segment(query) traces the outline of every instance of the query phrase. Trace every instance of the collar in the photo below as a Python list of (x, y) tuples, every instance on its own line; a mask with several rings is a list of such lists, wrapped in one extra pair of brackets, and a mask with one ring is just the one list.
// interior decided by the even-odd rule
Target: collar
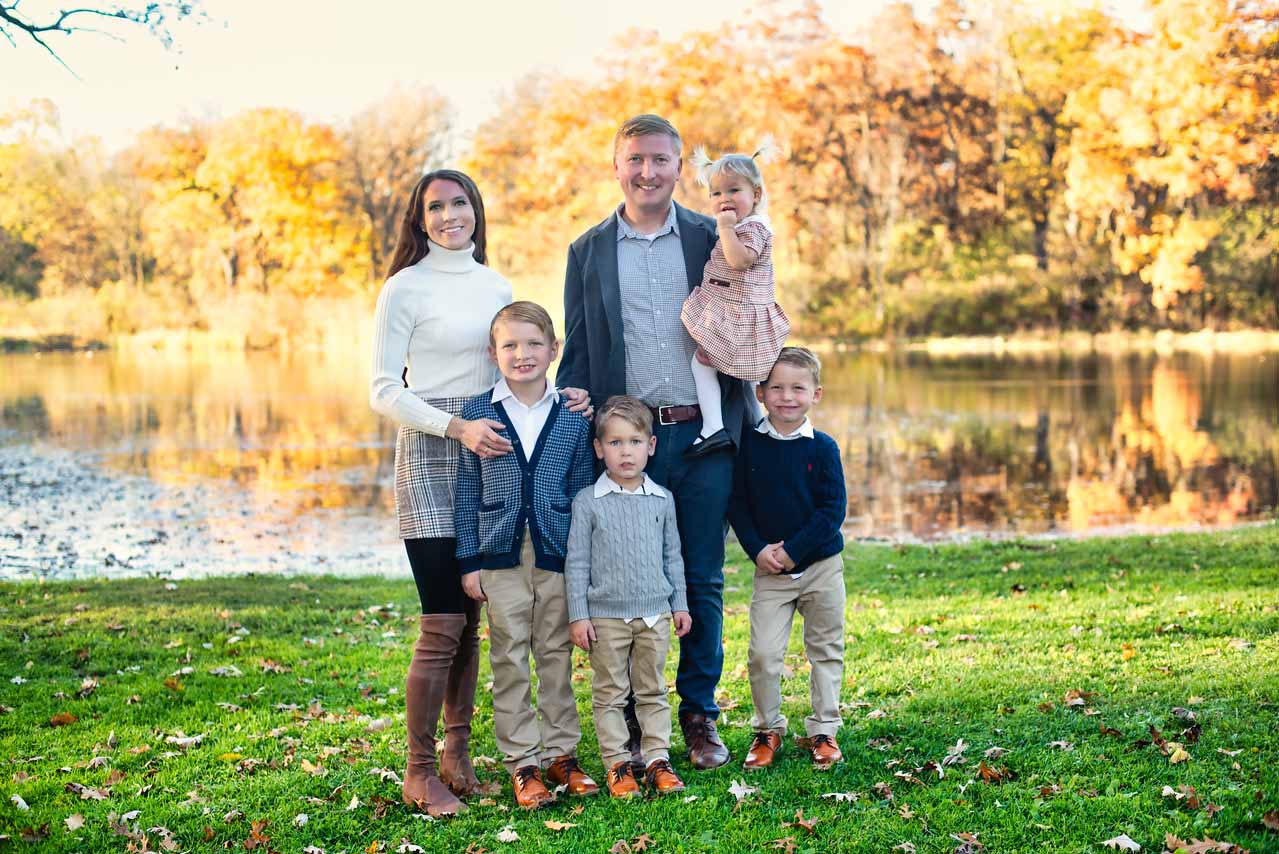
[(737, 225), (743, 225), (752, 222), (758, 222), (764, 226), (769, 232), (771, 235), (772, 231), (771, 222), (766, 214), (751, 214), (739, 222)]
[[(616, 209), (615, 216), (617, 223), (617, 240), (620, 241), (627, 238), (636, 239), (647, 239), (649, 235), (642, 235), (623, 217), (624, 203)], [(680, 234), (678, 220), (676, 216), (676, 204), (672, 202), (665, 222), (652, 237), (656, 238), (672, 230), (678, 237)]]
[(784, 435), (778, 432), (767, 417), (762, 418), (755, 428), (757, 432), (767, 435), (775, 439), (784, 441), (802, 438), (814, 439), (814, 429), (807, 415), (803, 422), (794, 432)]
[(634, 492), (629, 492), (613, 481), (605, 471), (595, 482), (593, 492), (594, 497), (599, 498), (611, 493), (627, 495), (646, 495), (664, 498), (668, 494), (645, 473), (643, 480)]
[(427, 254), (415, 265), (445, 273), (468, 273), (480, 266), (474, 257), (474, 245), (470, 244), (463, 249), (455, 250), (448, 249), (432, 241), (428, 241), (429, 248)]
[[(509, 399), (513, 399), (522, 406), (522, 401), (515, 397), (513, 392), (510, 388), (505, 377), (501, 377), (495, 385), (492, 392), (491, 402), (495, 403)], [(558, 390), (548, 380), (546, 390), (542, 397), (532, 405), (527, 407), (530, 411), (549, 400), (556, 403), (559, 399)]]

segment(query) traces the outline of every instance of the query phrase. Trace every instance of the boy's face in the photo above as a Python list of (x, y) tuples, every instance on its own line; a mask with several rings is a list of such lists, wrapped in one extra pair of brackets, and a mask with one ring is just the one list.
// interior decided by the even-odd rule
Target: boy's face
[(771, 422), (783, 432), (791, 432), (802, 424), (811, 407), (821, 399), (822, 387), (814, 382), (812, 374), (808, 369), (786, 363), (780, 363), (774, 366), (768, 378), (756, 388), (757, 397), (767, 410)]
[(493, 329), (493, 345), (489, 347), (491, 356), (498, 366), (502, 376), (510, 382), (527, 383), (544, 379), (550, 364), (558, 355), (558, 341), (552, 340), (535, 324), (518, 320), (502, 320)]
[(611, 417), (598, 428), (594, 444), (596, 454), (603, 462), (613, 480), (620, 483), (631, 483), (640, 481), (649, 458), (655, 451), (656, 437), (641, 430), (622, 418)]

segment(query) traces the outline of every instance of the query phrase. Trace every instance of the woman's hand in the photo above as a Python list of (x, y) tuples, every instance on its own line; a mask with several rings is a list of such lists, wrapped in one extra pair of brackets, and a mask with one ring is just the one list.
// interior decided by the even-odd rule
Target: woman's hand
[(480, 581), (480, 573), (476, 571), (461, 575), (461, 582), (464, 593), (470, 598), (479, 602), (486, 602), (487, 598), (483, 592)]
[(453, 416), (446, 429), (446, 435), (450, 438), (455, 439), (482, 459), (488, 459), (512, 452), (513, 446), (509, 439), (501, 435), (497, 431), (506, 429), (502, 422), (487, 418), (483, 419), (469, 420)]
[(567, 387), (560, 390), (560, 395), (565, 399), (567, 407), (570, 411), (582, 414), (585, 418), (590, 419), (594, 411), (589, 394), (586, 390), (579, 388)]
[(692, 621), (690, 614), (686, 611), (676, 611), (672, 615), (676, 636), (681, 638), (687, 635), (691, 631)]

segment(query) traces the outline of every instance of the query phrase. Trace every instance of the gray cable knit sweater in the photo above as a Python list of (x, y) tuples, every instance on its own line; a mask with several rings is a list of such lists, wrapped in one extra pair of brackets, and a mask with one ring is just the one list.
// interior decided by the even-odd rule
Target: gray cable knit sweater
[(595, 498), (593, 486), (582, 489), (574, 499), (564, 570), (570, 622), (597, 617), (627, 619), (688, 610), (683, 565), (673, 497), (667, 492), (664, 496), (612, 493)]

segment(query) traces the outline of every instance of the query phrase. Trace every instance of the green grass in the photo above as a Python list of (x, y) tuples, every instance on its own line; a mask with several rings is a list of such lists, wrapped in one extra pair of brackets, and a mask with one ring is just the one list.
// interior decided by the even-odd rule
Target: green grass
[[(164, 841), (161, 825), (186, 852), (252, 848), (251, 821), (265, 821), (256, 850), (395, 851), (406, 839), (428, 851), (608, 851), (618, 841), (650, 836), (650, 851), (772, 851), (774, 841), (792, 837), (798, 851), (886, 851), (909, 841), (919, 852), (956, 850), (954, 834), (973, 833), (987, 851), (1108, 851), (1098, 843), (1125, 832), (1148, 852), (1161, 850), (1165, 837), (1226, 839), (1253, 851), (1279, 850), (1279, 834), (1262, 826), (1263, 813), (1279, 808), (1279, 527), (1268, 525), (1219, 534), (919, 547), (851, 546), (846, 552), (848, 603), (843, 765), (816, 773), (789, 744), (779, 768), (746, 776), (739, 765), (749, 740), (750, 696), (744, 669), (750, 575), (739, 551), (727, 582), (727, 667), (721, 686), (728, 722), (722, 729), (736, 761), (716, 772), (694, 772), (677, 760), (693, 797), (615, 804), (603, 796), (528, 814), (511, 808), (508, 781), (491, 802), (446, 823), (417, 820), (398, 804), (398, 787), (372, 769), (402, 770), (403, 680), (416, 627), (414, 587), (408, 580), (250, 577), (177, 582), (172, 590), (161, 579), (0, 585), (0, 766), (4, 797), (0, 807), (0, 850), (140, 851), (144, 843), (112, 832), (107, 815), (141, 810), (131, 822), (154, 850)], [(1169, 740), (1188, 742), (1173, 707), (1192, 709), (1203, 732), (1178, 765), (1148, 742), (1152, 725)], [(797, 629), (789, 658), (795, 674), (784, 686), (793, 735), (806, 712), (806, 671)], [(601, 780), (584, 660), (578, 690), (585, 766)], [(478, 699), (475, 754), (494, 758), (486, 661)], [(977, 763), (996, 745), (1010, 752), (987, 763), (1016, 775), (1000, 785), (981, 780)], [(1194, 786), (1201, 808), (1160, 796), (1163, 787)], [(735, 777), (759, 790), (738, 805), (728, 787)], [(963, 759), (933, 771), (960, 738), (967, 744)], [(68, 784), (110, 790), (106, 800), (82, 799)], [(814, 832), (783, 826), (798, 810), (815, 821)], [(36, 845), (19, 841), (23, 831), (48, 824), (48, 837)], [(177, 732), (205, 738), (184, 750), (165, 741)], [(1080, 707), (1063, 703), (1071, 690), (1091, 693)], [(522, 838), (514, 845), (497, 840), (507, 824)], [(211, 675), (211, 668), (238, 666), (241, 677)], [(832, 792), (858, 792), (857, 800), (822, 799)], [(69, 832), (63, 820), (82, 814), (84, 826)], [(54, 728), (49, 720), (65, 712), (77, 720)], [(85, 679), (97, 680), (96, 690), (78, 697)], [(553, 832), (546, 819), (578, 825)], [(370, 732), (369, 722), (384, 717), (391, 725)], [(480, 776), (498, 781), (498, 770), (487, 765)], [(263, 661), (288, 669), (266, 673)]]

